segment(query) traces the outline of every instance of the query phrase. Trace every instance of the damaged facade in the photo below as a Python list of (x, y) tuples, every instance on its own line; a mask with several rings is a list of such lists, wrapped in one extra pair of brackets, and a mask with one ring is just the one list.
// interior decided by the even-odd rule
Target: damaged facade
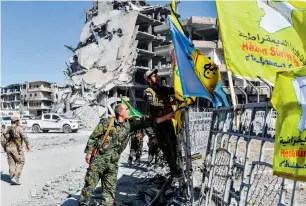
[(79, 113), (86, 108), (94, 109), (97, 117), (107, 115), (108, 107), (116, 101), (117, 97), (124, 96), (128, 97), (131, 103), (137, 107), (142, 112), (144, 112), (144, 103), (142, 97), (143, 91), (147, 86), (145, 81), (143, 75), (148, 69), (159, 68), (162, 75), (164, 70), (166, 70), (165, 75), (169, 76), (170, 66), (170, 59), (160, 55), (155, 52), (155, 47), (161, 47), (169, 43), (169, 39), (154, 32), (154, 26), (166, 24), (167, 15), (171, 12), (164, 6), (149, 6), (144, 1), (120, 2), (103, 2), (95, 2), (93, 8), (86, 11), (86, 22), (80, 36), (80, 43), (75, 47), (64, 45), (74, 53), (67, 64), (67, 68), (64, 72), (69, 82), (65, 85), (57, 85), (57, 95), (55, 100), (56, 104), (53, 108), (52, 112), (64, 113), (80, 117)]
[(1, 115), (15, 115), (20, 116), (28, 114), (31, 114), (35, 116), (39, 116), (43, 113), (49, 112), (51, 110), (54, 100), (54, 96), (56, 96), (55, 89), (57, 87), (56, 84), (47, 81), (41, 80), (32, 80), (21, 83), (9, 85), (1, 88), (1, 102), (0, 106), (1, 110)]
[[(89, 109), (95, 115), (93, 125), (98, 121), (99, 117), (110, 115), (111, 105), (121, 96), (128, 97), (131, 103), (141, 112), (145, 112), (145, 104), (143, 100), (143, 90), (148, 86), (142, 75), (149, 69), (159, 69), (159, 74), (161, 78), (161, 83), (172, 85), (171, 48), (169, 29), (166, 16), (171, 12), (166, 6), (157, 5), (151, 6), (142, 1), (119, 2), (115, 1), (94, 2), (93, 8), (85, 11), (86, 15), (85, 25), (81, 32), (80, 41), (76, 47), (64, 45), (74, 53), (66, 64), (67, 68), (64, 72), (68, 81), (66, 85), (58, 85), (55, 103), (52, 112), (65, 113), (69, 116), (77, 116), (84, 121), (82, 114), (87, 114)], [(220, 66), (226, 91), (229, 92), (223, 54), (222, 44), (219, 38), (219, 33), (216, 18), (192, 17), (181, 22), (196, 47)], [(235, 80), (239, 104), (245, 102), (245, 91), (250, 97), (254, 92), (243, 80)], [(204, 99), (200, 99), (196, 106), (210, 106)], [(269, 92), (265, 85), (265, 89), (259, 95), (265, 98)], [(255, 92), (255, 101), (257, 95)]]

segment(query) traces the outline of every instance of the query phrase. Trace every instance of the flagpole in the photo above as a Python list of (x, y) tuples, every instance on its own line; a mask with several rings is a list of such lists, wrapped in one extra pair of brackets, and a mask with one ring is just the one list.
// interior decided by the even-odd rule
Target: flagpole
[(236, 94), (234, 88), (233, 82), (232, 75), (231, 71), (227, 70), (227, 74), (229, 83), (231, 98), (234, 109), (234, 116), (236, 125), (236, 129), (239, 129), (239, 121), (237, 107), (237, 103)]

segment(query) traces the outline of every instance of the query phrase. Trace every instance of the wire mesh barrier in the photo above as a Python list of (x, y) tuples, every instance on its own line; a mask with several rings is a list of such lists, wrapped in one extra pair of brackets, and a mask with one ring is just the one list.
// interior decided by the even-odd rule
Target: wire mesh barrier
[(207, 144), (207, 140), (208, 140), (211, 123), (212, 117), (212, 113), (211, 111), (207, 111), (199, 112), (189, 111), (189, 128), (190, 132), (191, 148), (191, 153), (192, 155), (200, 152), (203, 152)]
[[(242, 105), (238, 105), (238, 118), (239, 126), (236, 128), (233, 109), (232, 107), (216, 109), (210, 114), (203, 113), (200, 119), (204, 119), (210, 115), (211, 119), (205, 154), (203, 176), (201, 190), (201, 196), (198, 202), (201, 205), (213, 206), (234, 205), (266, 205), (306, 205), (306, 191), (300, 186), (300, 182), (293, 181), (272, 175), (272, 165), (274, 146), (274, 141), (276, 112), (272, 108), (270, 102), (262, 102)], [(199, 142), (200, 135), (194, 135), (192, 138), (193, 145), (196, 144), (193, 148), (193, 152), (206, 146), (198, 146), (196, 142)], [(198, 127), (203, 128), (195, 124), (202, 124), (202, 121), (198, 122), (190, 117), (191, 128), (197, 128), (190, 131), (197, 131)], [(206, 129), (202, 138), (207, 136)], [(195, 118), (196, 114), (189, 114)]]

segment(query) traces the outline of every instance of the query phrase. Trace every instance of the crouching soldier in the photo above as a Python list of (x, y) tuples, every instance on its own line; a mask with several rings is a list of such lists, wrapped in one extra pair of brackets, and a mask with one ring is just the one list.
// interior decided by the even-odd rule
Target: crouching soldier
[(143, 128), (151, 127), (162, 122), (169, 120), (173, 117), (173, 113), (154, 119), (146, 116), (139, 118), (135, 118), (128, 120), (129, 116), (129, 110), (127, 106), (123, 104), (118, 104), (115, 109), (116, 117), (101, 120), (99, 124), (98, 124), (89, 138), (85, 151), (86, 155), (85, 159), (89, 166), (85, 178), (85, 184), (82, 190), (79, 202), (79, 205), (89, 205), (92, 193), (99, 181), (101, 179), (102, 191), (102, 202), (103, 206), (110, 206), (114, 204), (118, 167), (118, 163), (121, 153), (125, 148), (129, 140), (128, 135), (131, 132)]
[(25, 162), (25, 158), (24, 153), (22, 149), (23, 143), (24, 142), (26, 146), (26, 148), (29, 152), (30, 148), (28, 138), (26, 134), (23, 130), (19, 125), (19, 121), (18, 117), (13, 116), (11, 119), (11, 123), (12, 125), (6, 128), (3, 132), (1, 136), (1, 144), (3, 148), (7, 155), (7, 157), (9, 168), (9, 174), (11, 179), (11, 183), (14, 184), (20, 185), (20, 183), (19, 179)]

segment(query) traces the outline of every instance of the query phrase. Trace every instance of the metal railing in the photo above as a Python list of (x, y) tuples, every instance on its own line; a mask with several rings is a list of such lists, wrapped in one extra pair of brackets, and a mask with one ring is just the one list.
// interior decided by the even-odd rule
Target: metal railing
[(203, 152), (207, 144), (207, 140), (208, 140), (211, 123), (212, 117), (212, 112), (210, 111), (199, 112), (189, 111), (189, 128), (190, 132), (191, 148), (191, 153), (192, 155), (198, 153)]
[(306, 205), (306, 192), (298, 189), (299, 182), (272, 175), (272, 168), (276, 112), (272, 108), (270, 102), (262, 102), (242, 105), (238, 105), (238, 113), (239, 125), (237, 129), (235, 125), (233, 107), (217, 109), (213, 111), (210, 131), (205, 152), (204, 169), (201, 190), (201, 196), (197, 205), (215, 206), (213, 205), (265, 205)]

